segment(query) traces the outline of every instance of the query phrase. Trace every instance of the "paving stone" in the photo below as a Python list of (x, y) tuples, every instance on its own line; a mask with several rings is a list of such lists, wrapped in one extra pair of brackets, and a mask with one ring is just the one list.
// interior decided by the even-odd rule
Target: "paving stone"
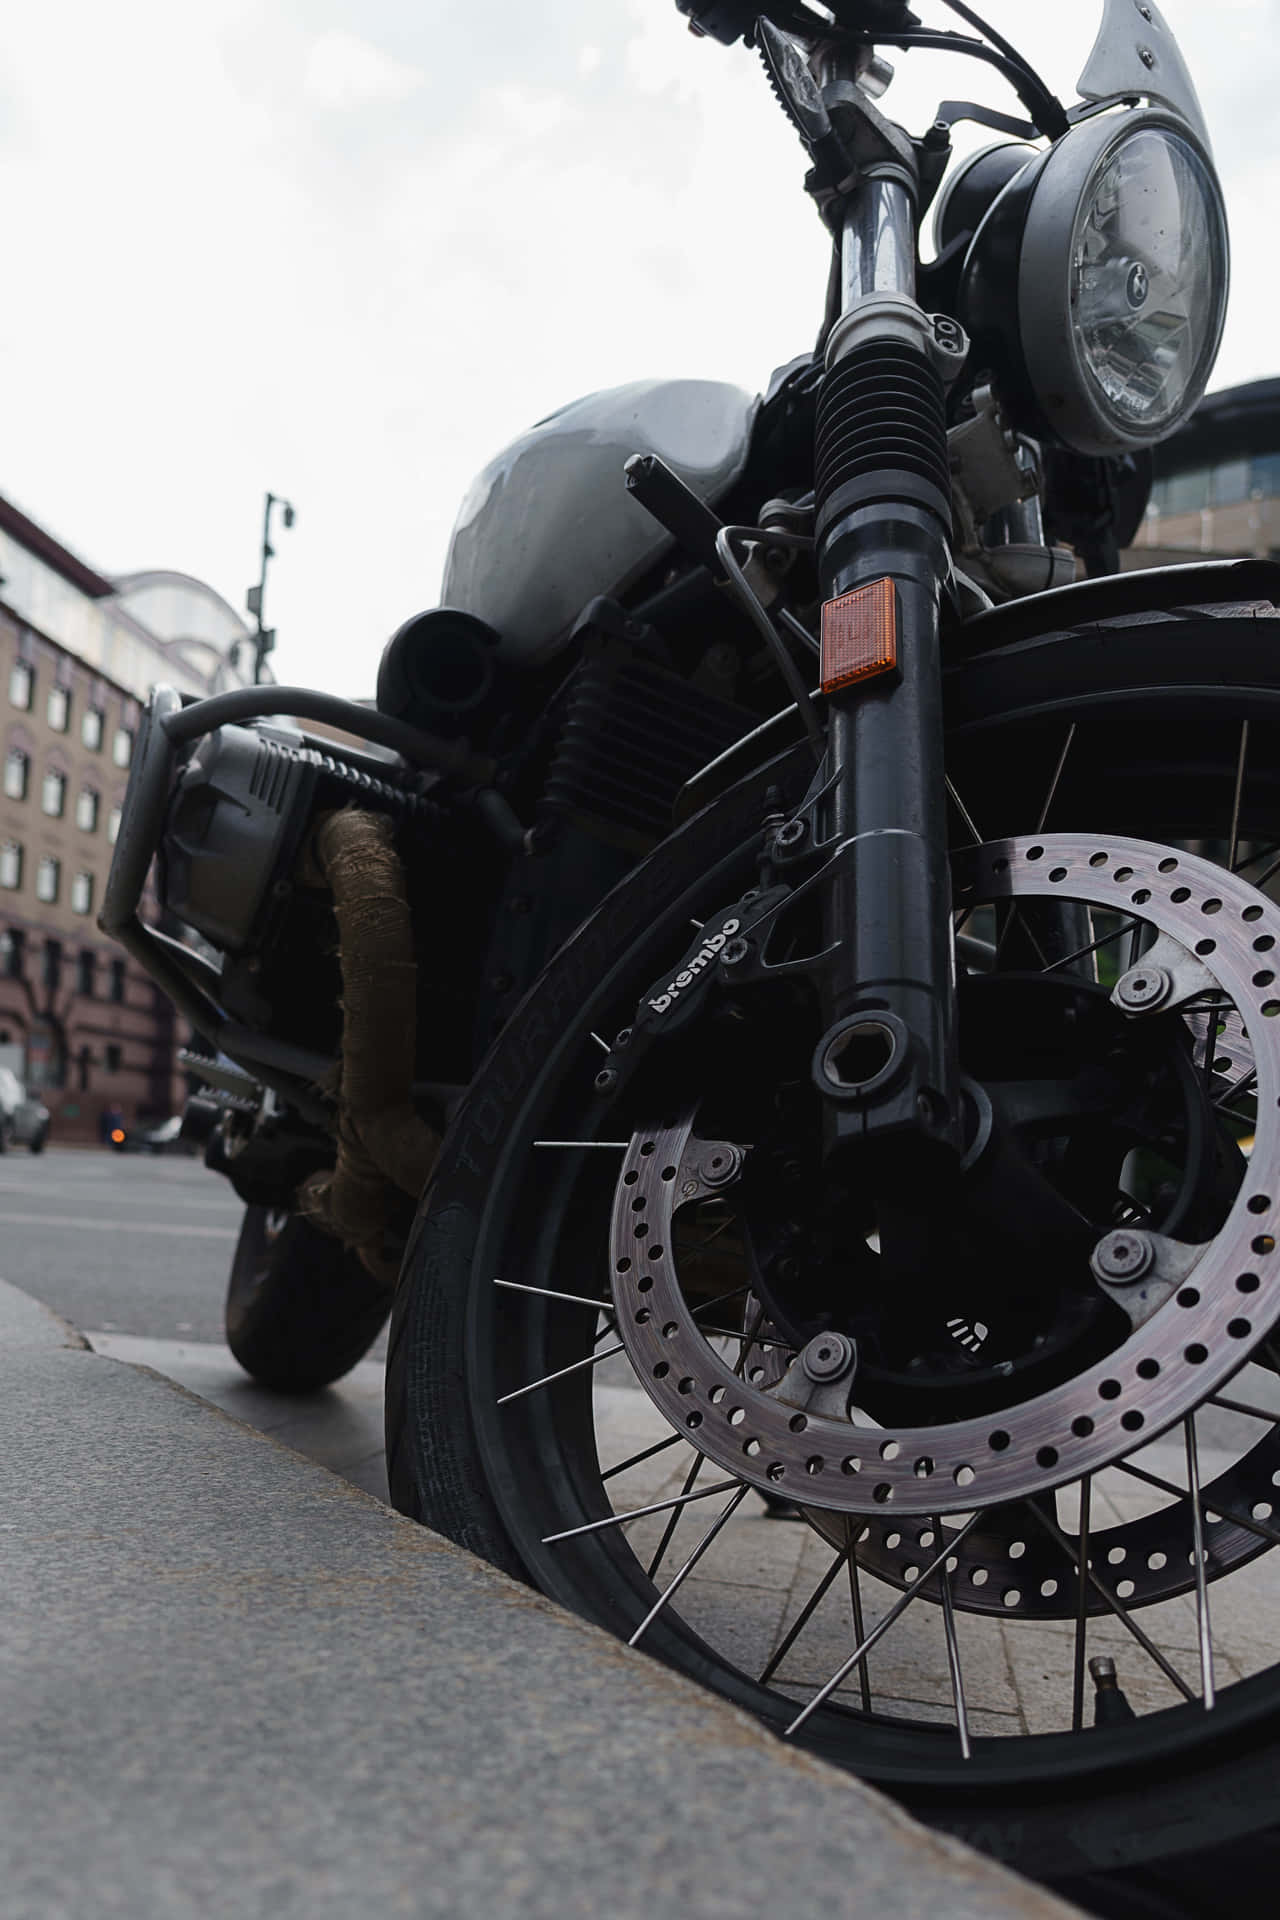
[[(341, 1920), (355, 1912), (524, 1920), (728, 1920), (775, 1911), (813, 1920), (852, 1910), (899, 1920), (937, 1911), (951, 1920), (1047, 1920), (1069, 1909), (946, 1838), (926, 1832), (876, 1793), (769, 1735), (748, 1718), (177, 1386), (133, 1366), (32, 1338), (22, 1350), (0, 1347), (6, 1430), (3, 1670), (6, 1713), (0, 1718), (0, 1915), (3, 1920), (204, 1920)], [(694, 1604), (779, 1608), (780, 1591), (709, 1582)]]
[(775, 1589), (753, 1589), (695, 1576), (691, 1575), (679, 1591), (680, 1612), (702, 1637), (731, 1657), (735, 1664), (752, 1677), (761, 1674), (777, 1641), (785, 1595)]

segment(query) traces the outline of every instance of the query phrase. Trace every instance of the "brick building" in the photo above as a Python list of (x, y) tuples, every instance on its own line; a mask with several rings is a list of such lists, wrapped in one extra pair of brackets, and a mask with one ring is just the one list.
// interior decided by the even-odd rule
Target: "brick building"
[(198, 696), (240, 681), (231, 661), (249, 631), (223, 599), (202, 583), (174, 573), (137, 574), (114, 582), (97, 573), (7, 501), (0, 501), (0, 1056), (51, 1109), (56, 1138), (95, 1138), (104, 1110), (119, 1107), (129, 1121), (179, 1110), (185, 1085), (176, 1065), (177, 1019), (170, 1004), (120, 948), (101, 935), (96, 925), (143, 702), (157, 680)]

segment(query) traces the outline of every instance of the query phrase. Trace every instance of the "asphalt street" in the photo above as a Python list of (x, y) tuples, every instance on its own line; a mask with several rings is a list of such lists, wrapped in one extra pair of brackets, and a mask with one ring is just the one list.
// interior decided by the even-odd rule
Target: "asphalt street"
[(224, 1344), (223, 1303), (243, 1207), (225, 1181), (188, 1156), (120, 1155), (106, 1151), (51, 1148), (40, 1157), (16, 1149), (0, 1159), (0, 1281), (7, 1281), (55, 1310), (106, 1357), (155, 1369), (231, 1414), (312, 1458), (380, 1499), (387, 1498), (382, 1415), (385, 1334), (374, 1344), (369, 1357), (333, 1388), (303, 1397), (283, 1396), (260, 1387), (243, 1372)]
[(0, 1276), (52, 1307), (81, 1331), (102, 1330), (169, 1339), (220, 1341), (226, 1282), (243, 1208), (223, 1178), (210, 1173), (199, 1159), (174, 1156), (123, 1155), (106, 1150), (51, 1147), (38, 1157), (16, 1147), (0, 1158)]

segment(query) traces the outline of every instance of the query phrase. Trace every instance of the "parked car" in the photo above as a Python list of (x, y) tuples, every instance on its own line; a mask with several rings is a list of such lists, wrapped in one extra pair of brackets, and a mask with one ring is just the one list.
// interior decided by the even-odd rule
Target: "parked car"
[(11, 1069), (0, 1066), (0, 1153), (15, 1144), (25, 1144), (33, 1154), (43, 1151), (48, 1139), (51, 1121), (49, 1110), (39, 1100), (28, 1097), (26, 1090)]

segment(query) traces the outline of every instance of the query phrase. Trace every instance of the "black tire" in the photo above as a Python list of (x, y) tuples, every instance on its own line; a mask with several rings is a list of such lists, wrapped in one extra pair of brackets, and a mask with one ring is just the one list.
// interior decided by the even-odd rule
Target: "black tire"
[(32, 1154), (41, 1154), (45, 1149), (48, 1138), (48, 1127), (40, 1130), (32, 1139), (30, 1143), (30, 1150)]
[[(569, 1259), (599, 1154), (546, 1167), (526, 1144), (538, 1136), (611, 1138), (607, 1099), (574, 1092), (576, 1133), (566, 1136), (568, 1087), (589, 1086), (590, 1030), (608, 1035), (626, 1022), (638, 996), (690, 939), (686, 926), (729, 904), (749, 884), (766, 792), (774, 787), (796, 805), (812, 768), (798, 749), (744, 781), (671, 837), (615, 891), (559, 952), (500, 1035), (451, 1126), (409, 1244), (393, 1314), (387, 1373), (387, 1463), (396, 1506), (624, 1638), (651, 1608), (656, 1590), (613, 1526), (550, 1549), (547, 1535), (610, 1511), (579, 1386), (590, 1372), (502, 1409), (499, 1395), (591, 1350), (571, 1311), (494, 1288), (517, 1244), (552, 1286), (575, 1288)], [(1238, 831), (1280, 841), (1280, 715), (1274, 622), (1227, 618), (1104, 630), (1033, 644), (955, 669), (948, 681), (948, 772), (986, 839), (1035, 828), (1046, 783), (1073, 723), (1087, 732), (1055, 791), (1054, 818), (1074, 830), (1162, 839), (1226, 832), (1242, 718), (1250, 720), (1250, 774)], [(980, 1742), (981, 1762), (963, 1774), (935, 1740), (924, 1763), (908, 1762), (894, 1725), (824, 1708), (804, 1726), (801, 1742), (896, 1794), (919, 1814), (1039, 1878), (1068, 1879), (1253, 1834), (1274, 1822), (1280, 1757), (1280, 1686), (1274, 1669), (1224, 1690), (1212, 1717), (1176, 1707), (1100, 1735), (1062, 1734)], [(749, 1678), (666, 1610), (644, 1644), (781, 1732), (794, 1706)]]
[(246, 1208), (228, 1286), (225, 1316), (227, 1343), (240, 1365), (258, 1382), (281, 1393), (300, 1394), (316, 1391), (345, 1375), (370, 1348), (386, 1321), (392, 1297), (342, 1245), (303, 1218), (252, 1205)]

